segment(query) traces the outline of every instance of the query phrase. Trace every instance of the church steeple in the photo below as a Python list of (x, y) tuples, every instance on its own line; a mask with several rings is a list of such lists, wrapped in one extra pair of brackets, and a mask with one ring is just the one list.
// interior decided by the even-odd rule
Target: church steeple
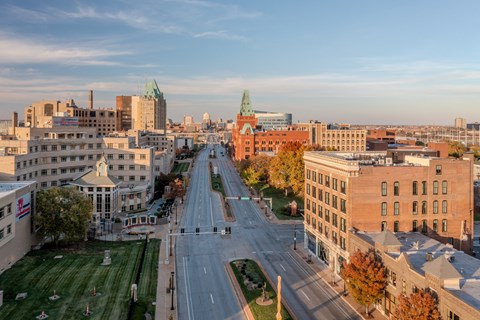
[(243, 93), (240, 111), (240, 115), (243, 116), (249, 116), (254, 115), (253, 109), (252, 109), (248, 90), (244, 90)]

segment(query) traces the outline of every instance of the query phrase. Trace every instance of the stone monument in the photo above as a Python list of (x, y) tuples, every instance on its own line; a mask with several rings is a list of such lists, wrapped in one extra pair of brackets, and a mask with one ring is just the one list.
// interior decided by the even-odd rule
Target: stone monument
[(132, 284), (131, 289), (131, 297), (135, 303), (138, 299), (137, 294), (137, 284), (133, 283), (135, 284)]
[(106, 266), (111, 264), (110, 250), (105, 250), (104, 252), (104, 256), (103, 261), (101, 265)]

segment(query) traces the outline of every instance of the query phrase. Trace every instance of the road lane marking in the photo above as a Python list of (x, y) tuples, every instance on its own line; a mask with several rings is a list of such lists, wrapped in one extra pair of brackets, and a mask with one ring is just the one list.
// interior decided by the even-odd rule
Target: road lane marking
[(280, 266), (286, 273), (286, 270), (282, 264), (280, 264)]
[(301, 291), (302, 293), (308, 301), (311, 301), (307, 294), (304, 293), (306, 292)]
[(206, 275), (206, 268), (204, 266), (204, 272)]
[[(187, 268), (187, 262), (186, 257), (183, 257), (183, 262), (184, 262), (183, 266), (184, 270), (184, 274), (185, 278), (184, 277), (185, 282), (185, 286), (187, 302), (187, 307), (188, 319), (191, 319), (192, 317), (191, 311), (190, 309), (191, 297), (190, 297), (188, 273)], [(192, 308), (193, 310), (193, 306), (192, 304)]]
[(212, 295), (210, 292), (210, 296), (212, 304), (214, 304), (214, 300)]

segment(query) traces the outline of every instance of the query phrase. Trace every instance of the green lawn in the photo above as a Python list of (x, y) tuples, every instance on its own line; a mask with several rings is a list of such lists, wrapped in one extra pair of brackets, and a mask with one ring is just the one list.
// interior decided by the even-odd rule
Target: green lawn
[[(230, 262), (230, 264), (233, 270), (238, 283), (241, 287), (244, 296), (256, 320), (267, 320), (274, 319), (277, 312), (277, 299), (276, 294), (270, 284), (266, 279), (265, 276), (255, 261), (246, 259), (244, 260), (238, 260)], [(256, 285), (266, 283), (266, 290), (267, 294), (273, 301), (272, 305), (264, 306), (257, 305), (256, 299), (262, 296), (262, 289), (256, 289), (248, 290), (244, 282), (244, 277), (241, 272), (241, 266), (245, 263), (245, 274), (251, 277), (252, 280)], [(282, 305), (282, 319), (287, 320), (292, 319), (292, 318), (286, 309)]]
[[(88, 303), (93, 314), (90, 318), (97, 319), (126, 319), (128, 311), (131, 284), (135, 279), (144, 242), (140, 241), (128, 242), (104, 242), (97, 241), (82, 243), (83, 249), (55, 250), (42, 250), (31, 252), (0, 276), (0, 287), (4, 292), (4, 304), (1, 308), (0, 319), (33, 319), (43, 310), (48, 314), (50, 319), (76, 319), (83, 318), (82, 314)], [(150, 302), (155, 295), (158, 256), (159, 240), (152, 240), (148, 247), (145, 261), (151, 261), (145, 265), (139, 287), (139, 299), (144, 299)], [(105, 249), (110, 249), (112, 262), (111, 266), (101, 266)], [(16, 293), (27, 292), (28, 296), (25, 300), (15, 301)], [(61, 299), (51, 302), (48, 297), (53, 295), (54, 288)], [(97, 297), (90, 294), (95, 286)], [(53, 259), (59, 255), (63, 255), (63, 259)]]
[(174, 173), (180, 173), (187, 172), (189, 167), (190, 163), (186, 162), (181, 162), (183, 163), (178, 163), (174, 164), (174, 165), (171, 172)]
[(303, 220), (303, 218), (300, 214), (295, 217), (285, 214), (284, 207), (286, 205), (294, 200), (296, 201), (299, 208), (303, 208), (303, 199), (299, 197), (289, 194), (289, 196), (285, 197), (284, 190), (277, 189), (263, 185), (261, 186), (254, 186), (259, 192), (263, 192), (263, 198), (273, 198), (273, 211), (277, 217), (282, 220), (292, 219), (295, 220)]
[[(219, 174), (215, 175), (216, 174), (211, 173), (211, 186), (212, 190), (214, 190), (220, 192), (225, 199), (226, 195), (223, 185), (221, 177)], [(226, 203), (225, 201), (226, 207), (226, 213), (228, 217), (231, 217), (232, 216), (231, 209), (228, 205), (227, 201)]]

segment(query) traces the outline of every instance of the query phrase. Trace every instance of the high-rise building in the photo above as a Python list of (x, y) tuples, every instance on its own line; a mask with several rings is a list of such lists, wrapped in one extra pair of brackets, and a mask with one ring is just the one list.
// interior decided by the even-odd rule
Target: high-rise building
[(404, 162), (394, 164), (391, 158), (386, 157), (388, 152), (305, 152), (305, 218), (304, 223), (306, 235), (305, 240), (309, 249), (337, 271), (343, 260), (348, 258), (349, 246), (349, 230), (376, 232), (387, 230), (394, 232), (420, 232), (443, 243), (448, 243), (459, 249), (471, 254), (473, 234), (473, 154), (467, 154), (461, 159), (450, 159), (420, 156), (405, 156)]
[(137, 106), (140, 96), (116, 96), (117, 128), (118, 131), (127, 131), (133, 129), (136, 115)]
[(465, 129), (466, 127), (466, 119), (464, 118), (455, 118), (455, 120), (454, 124), (456, 128), (458, 128)]
[(287, 130), (292, 124), (292, 114), (290, 113), (272, 112), (255, 110), (254, 113), (257, 120), (257, 125), (263, 130)]
[(167, 110), (166, 101), (155, 80), (146, 83), (144, 95), (139, 97), (136, 109), (136, 116), (134, 120), (134, 125), (133, 129), (138, 130), (150, 130), (148, 131), (162, 130), (164, 134), (166, 131), (166, 124), (167, 120), (166, 115)]

